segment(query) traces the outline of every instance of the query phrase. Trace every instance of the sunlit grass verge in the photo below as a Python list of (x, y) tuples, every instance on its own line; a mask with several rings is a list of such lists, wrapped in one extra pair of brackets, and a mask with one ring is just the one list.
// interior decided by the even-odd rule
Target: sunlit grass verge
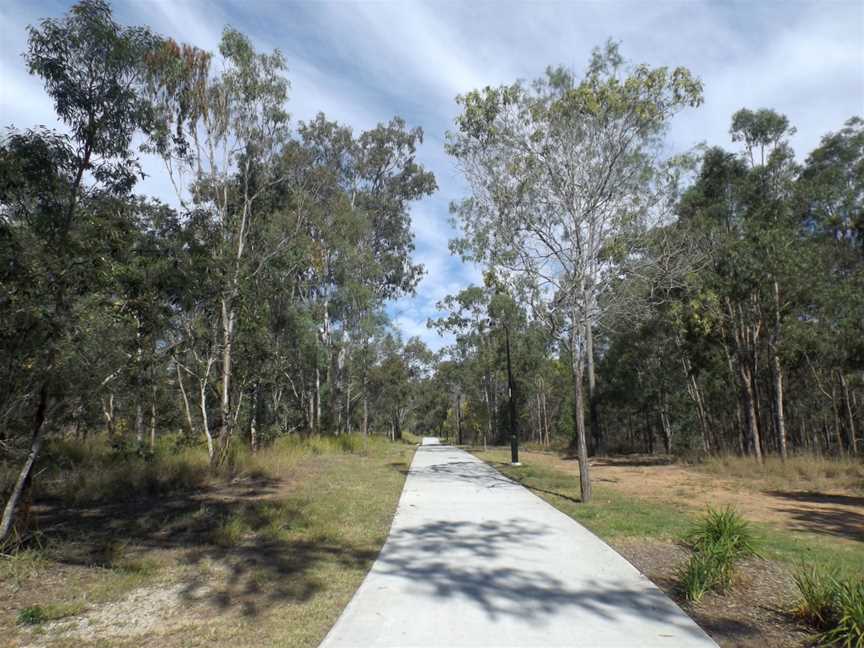
[[(190, 584), (204, 592), (198, 602), (170, 612), (177, 629), (157, 639), (162, 648), (177, 646), (317, 646), (359, 585), (386, 539), (414, 448), (410, 443), (393, 443), (382, 438), (357, 436), (340, 438), (283, 439), (254, 455), (240, 450), (234, 455), (232, 476), (206, 474), (200, 488), (175, 491), (165, 500), (113, 500), (107, 490), (101, 500), (83, 499), (88, 511), (110, 512), (112, 533), (61, 537), (54, 537), (48, 528), (35, 544), (0, 559), (0, 636), (27, 645), (34, 631), (63, 642), (63, 624), (48, 623), (71, 615), (95, 613), (104, 602), (119, 602), (139, 587), (159, 588)], [(100, 645), (139, 645), (108, 636), (93, 638)], [(192, 630), (198, 617), (208, 619), (206, 635)], [(74, 511), (74, 506), (53, 502), (57, 510)], [(93, 459), (81, 458), (78, 466)]]
[[(104, 437), (97, 436), (85, 441), (54, 440), (47, 444), (35, 469), (38, 477), (34, 482), (34, 499), (55, 499), (72, 506), (104, 502), (114, 502), (147, 497), (157, 497), (199, 489), (243, 477), (276, 477), (305, 457), (313, 455), (346, 454), (366, 454), (370, 445), (387, 442), (379, 437), (365, 437), (359, 434), (336, 436), (317, 436), (302, 438), (295, 435), (278, 438), (254, 455), (241, 440), (236, 440), (224, 465), (214, 470), (210, 466), (205, 449), (200, 445), (189, 447), (176, 434), (162, 437), (153, 452), (107, 441)], [(18, 464), (0, 465), (0, 494), (8, 493), (17, 476)]]
[(826, 570), (802, 565), (795, 575), (795, 582), (801, 597), (793, 610), (799, 618), (821, 632), (817, 639), (820, 646), (842, 646), (848, 648), (864, 648), (864, 581), (861, 577), (844, 579), (838, 576), (836, 570)]
[[(674, 542), (684, 537), (698, 521), (698, 516), (688, 507), (675, 501), (665, 502), (625, 495), (616, 491), (613, 486), (598, 481), (593, 484), (593, 498), (589, 504), (579, 502), (579, 481), (577, 472), (559, 470), (545, 464), (533, 463), (527, 458), (522, 459), (524, 465), (517, 467), (509, 466), (509, 450), (494, 449), (487, 452), (479, 451), (474, 453), (509, 477), (521, 483), (554, 506), (583, 524), (606, 541), (634, 539), (647, 539)], [(781, 530), (766, 524), (750, 523), (753, 537), (763, 558), (784, 562), (793, 567), (802, 562), (829, 569), (835, 569), (842, 574), (864, 574), (864, 554), (859, 547), (821, 535)]]

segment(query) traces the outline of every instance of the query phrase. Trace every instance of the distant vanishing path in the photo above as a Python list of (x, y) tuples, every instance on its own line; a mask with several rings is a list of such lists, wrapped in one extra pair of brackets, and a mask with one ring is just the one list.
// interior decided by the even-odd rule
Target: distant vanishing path
[(439, 646), (444, 647), (517, 647), (540, 646), (717, 648), (715, 643), (661, 591), (618, 554), (581, 525), (466, 452), (447, 446), (423, 445), (415, 454), (389, 537), (379, 557), (353, 599), (322, 644), (322, 648)]

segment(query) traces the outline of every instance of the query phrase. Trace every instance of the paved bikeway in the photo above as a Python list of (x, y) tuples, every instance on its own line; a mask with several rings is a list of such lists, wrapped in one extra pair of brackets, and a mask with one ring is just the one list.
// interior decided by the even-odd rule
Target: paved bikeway
[(572, 519), (468, 453), (450, 446), (422, 445), (415, 454), (388, 539), (372, 569), (325, 640), (321, 648), (414, 647), (613, 647), (716, 648), (716, 644), (670, 599), (615, 551)]

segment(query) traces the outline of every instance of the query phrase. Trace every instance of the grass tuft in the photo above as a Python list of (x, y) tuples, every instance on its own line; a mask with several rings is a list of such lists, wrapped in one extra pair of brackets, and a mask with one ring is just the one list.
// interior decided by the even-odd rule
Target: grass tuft
[(20, 625), (37, 625), (42, 623), (46, 620), (44, 611), (41, 606), (32, 606), (22, 609), (18, 614), (17, 620)]
[(82, 603), (72, 603), (39, 605), (27, 607), (20, 610), (17, 616), (17, 623), (20, 625), (39, 625), (50, 621), (54, 621), (68, 617), (77, 615), (84, 611), (85, 607)]
[(795, 616), (813, 627), (822, 630), (829, 628), (833, 621), (838, 579), (838, 574), (837, 570), (818, 569), (812, 566), (808, 567), (802, 564), (798, 571), (794, 574), (793, 578), (801, 597), (793, 611)]
[(835, 602), (835, 610), (836, 620), (831, 628), (820, 637), (826, 646), (842, 646), (846, 648), (864, 648), (864, 579), (856, 582), (848, 581), (837, 582)]
[(750, 526), (737, 511), (730, 507), (718, 510), (709, 508), (705, 516), (685, 535), (684, 540), (692, 549), (694, 553), (679, 575), (681, 588), (688, 601), (698, 603), (707, 591), (726, 592), (731, 586), (736, 565), (742, 559), (756, 555), (754, 538)]
[(864, 648), (864, 582), (861, 578), (844, 580), (839, 577), (837, 570), (822, 570), (802, 565), (794, 578), (800, 594), (800, 599), (794, 611), (796, 616), (821, 632), (817, 639), (820, 646), (841, 646), (845, 648)]
[(685, 541), (695, 552), (710, 553), (718, 553), (729, 556), (733, 561), (757, 554), (754, 548), (754, 537), (749, 523), (733, 508), (729, 506), (722, 509), (713, 509), (709, 507), (704, 517), (685, 535)]

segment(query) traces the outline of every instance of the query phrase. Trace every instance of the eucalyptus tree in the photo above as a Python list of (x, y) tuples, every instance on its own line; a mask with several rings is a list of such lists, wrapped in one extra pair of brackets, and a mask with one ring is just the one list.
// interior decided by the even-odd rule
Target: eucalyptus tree
[(502, 382), (497, 361), (493, 327), (489, 311), (494, 292), (487, 286), (476, 286), (472, 285), (453, 295), (448, 295), (436, 305), (437, 310), (446, 312), (447, 316), (428, 321), (428, 326), (435, 328), (439, 333), (456, 335), (456, 343), (450, 351), (451, 356), (459, 358), (462, 371), (476, 371), (476, 382), (480, 387), (479, 392), (482, 396), (482, 405), (485, 412), (482, 438), (484, 446), (490, 441), (495, 442), (499, 428), (498, 403)]
[[(243, 301), (244, 286), (281, 250), (287, 247), (297, 234), (296, 224), (290, 217), (283, 221), (279, 238), (266, 250), (252, 251), (250, 243), (267, 216), (259, 206), (267, 189), (286, 181), (279, 159), (289, 135), (289, 116), (285, 108), (289, 84), (284, 74), (286, 62), (278, 50), (268, 54), (256, 52), (248, 38), (234, 29), (226, 28), (218, 48), (222, 63), (219, 73), (213, 70), (211, 54), (166, 39), (148, 59), (149, 68), (148, 89), (155, 110), (151, 149), (163, 156), (183, 206), (210, 222), (218, 235), (212, 252), (211, 271), (218, 277), (219, 367), (219, 432), (211, 460), (215, 465), (226, 460), (232, 436), (235, 413), (242, 391), (233, 388), (234, 350)], [(208, 355), (207, 368), (214, 364), (214, 357)]]
[(39, 75), (65, 129), (62, 133), (45, 130), (9, 131), (0, 144), (0, 220), (4, 251), (11, 255), (13, 273), (3, 277), (3, 303), (4, 338), (10, 345), (17, 412), (29, 411), (29, 453), (5, 507), (0, 528), (0, 543), (10, 537), (18, 505), (31, 479), (31, 472), (40, 450), (47, 421), (60, 418), (71, 385), (66, 370), (74, 363), (76, 326), (81, 313), (75, 304), (103, 279), (100, 269), (112, 253), (110, 231), (124, 212), (123, 205), (140, 171), (130, 148), (134, 134), (149, 124), (149, 107), (136, 91), (144, 72), (142, 61), (156, 41), (147, 29), (121, 26), (113, 20), (109, 5), (101, 0), (82, 0), (60, 19), (48, 19), (28, 28), (28, 46), (23, 58), (31, 74)]
[(594, 50), (585, 77), (579, 80), (565, 68), (550, 69), (529, 87), (522, 83), (474, 91), (456, 99), (463, 110), (456, 120), (456, 131), (448, 135), (447, 151), (457, 159), (470, 186), (471, 197), (453, 206), (453, 213), (464, 234), (454, 249), (501, 272), (525, 276), (533, 287), (536, 316), (546, 318), (562, 346), (568, 349), (574, 380), (574, 414), (583, 500), (590, 499), (582, 385), (587, 370), (593, 441), (597, 451), (605, 450), (597, 418), (594, 360), (594, 327), (598, 318), (599, 296), (608, 286), (611, 268), (605, 255), (611, 244), (635, 229), (656, 200), (651, 182), (662, 151), (662, 136), (672, 116), (685, 107), (702, 103), (701, 83), (684, 68), (627, 66), (614, 42)]
[(831, 396), (833, 413), (836, 421), (838, 410), (842, 410), (846, 428), (847, 446), (852, 454), (861, 451), (856, 437), (862, 422), (856, 423), (856, 406), (855, 387), (864, 387), (864, 320), (860, 315), (864, 310), (864, 121), (858, 116), (849, 119), (839, 131), (826, 134), (819, 145), (807, 158), (796, 188), (797, 201), (803, 225), (818, 247), (818, 264), (811, 266), (819, 269), (819, 283), (812, 302), (815, 312), (808, 313), (807, 323), (822, 323), (818, 328), (797, 326), (816, 346), (816, 361), (834, 375), (841, 395), (839, 408), (834, 401), (833, 388), (829, 391), (819, 386), (819, 392), (828, 392)]
[[(316, 178), (317, 198), (303, 229), (303, 242), (308, 248), (309, 263), (300, 276), (302, 298), (314, 312), (314, 317), (319, 324), (319, 338), (324, 357), (328, 427), (338, 431), (350, 418), (350, 394), (345, 393), (350, 385), (350, 345), (368, 343), (362, 323), (386, 301), (413, 291), (422, 273), (422, 267), (412, 263), (413, 237), (410, 227), (409, 203), (435, 191), (435, 177), (415, 161), (416, 148), (422, 140), (422, 130), (408, 129), (403, 119), (395, 118), (355, 137), (350, 128), (328, 120), (320, 113), (316, 118), (299, 126), (300, 139), (292, 144), (306, 169), (297, 172)], [(321, 408), (322, 380), (318, 375), (315, 380), (316, 412)], [(361, 395), (366, 409), (365, 381), (361, 379)]]

